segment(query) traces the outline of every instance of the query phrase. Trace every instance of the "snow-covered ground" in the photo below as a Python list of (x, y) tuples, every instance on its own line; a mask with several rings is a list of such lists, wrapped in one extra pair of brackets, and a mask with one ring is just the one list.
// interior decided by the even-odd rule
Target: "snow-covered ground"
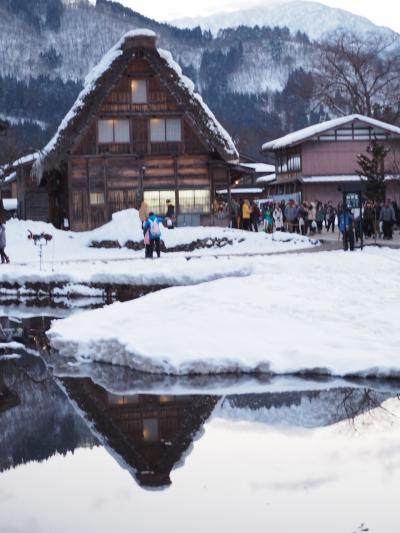
[[(183, 284), (194, 283), (231, 275), (247, 275), (252, 272), (253, 262), (247, 258), (216, 260), (215, 256), (242, 256), (248, 254), (267, 254), (313, 247), (316, 241), (297, 235), (278, 232), (272, 235), (260, 232), (255, 233), (216, 227), (183, 227), (172, 230), (162, 229), (162, 237), (167, 248), (171, 248), (192, 243), (196, 241), (205, 241), (210, 247), (196, 249), (191, 252), (169, 252), (162, 255), (161, 261), (144, 261), (144, 250), (133, 250), (123, 247), (129, 241), (139, 243), (143, 241), (143, 236), (137, 210), (131, 209), (114, 214), (112, 221), (97, 229), (87, 232), (69, 232), (58, 230), (49, 224), (43, 222), (21, 221), (13, 218), (6, 224), (7, 244), (6, 250), (11, 259), (11, 263), (0, 266), (0, 282), (21, 283), (40, 281), (50, 281), (68, 283), (120, 283), (143, 284)], [(43, 232), (52, 235), (53, 239), (43, 246), (43, 259), (42, 272), (39, 268), (39, 247), (27, 238), (29, 230), (38, 235)], [(117, 241), (122, 248), (94, 248), (89, 244), (103, 241)], [(224, 239), (230, 241), (222, 247), (211, 243)], [(205, 257), (199, 261), (187, 261), (185, 257)]]
[(269, 257), (259, 267), (258, 273), (242, 278), (230, 278), (188, 287), (173, 287), (128, 303), (116, 303), (100, 310), (88, 311), (54, 323), (49, 333), (52, 344), (62, 355), (75, 357), (81, 362), (98, 361), (129, 366), (146, 372), (174, 374), (240, 372), (296, 373), (306, 370), (341, 376), (352, 374), (380, 376), (391, 375), (400, 376), (398, 315), (399, 311), (400, 280), (398, 274), (400, 251), (385, 249), (367, 249), (362, 252), (325, 252), (314, 254), (281, 255)]

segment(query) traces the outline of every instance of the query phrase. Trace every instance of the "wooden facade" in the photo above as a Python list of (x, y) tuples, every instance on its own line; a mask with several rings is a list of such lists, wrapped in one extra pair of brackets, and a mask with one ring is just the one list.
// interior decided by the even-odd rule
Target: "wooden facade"
[(389, 150), (385, 163), (385, 169), (389, 178), (387, 184), (387, 197), (398, 202), (400, 198), (400, 183), (398, 175), (400, 171), (400, 128), (397, 133), (393, 131), (394, 127), (383, 123), (378, 126), (370, 122), (367, 117), (350, 118), (348, 122), (329, 129), (329, 121), (326, 129), (317, 134), (302, 137), (301, 132), (296, 132), (298, 139), (296, 143), (280, 147), (274, 150), (276, 162), (276, 180), (268, 186), (268, 194), (275, 197), (295, 195), (300, 195), (302, 200), (311, 201), (319, 200), (323, 202), (331, 201), (338, 202), (342, 199), (340, 187), (343, 182), (359, 181), (357, 157), (362, 153), (366, 154), (369, 143), (375, 139), (383, 143)]
[(124, 40), (122, 54), (99, 79), (95, 88), (84, 100), (84, 104), (62, 133), (50, 155), (46, 155), (45, 171), (40, 183), (31, 178), (33, 168), (28, 164), (19, 171), (18, 196), (22, 204), (22, 217), (52, 221), (57, 227), (64, 227), (67, 221), (71, 230), (80, 231), (95, 228), (110, 220), (113, 213), (123, 209), (140, 207), (141, 201), (145, 200), (151, 210), (162, 216), (165, 212), (167, 199), (174, 203), (178, 222), (208, 224), (213, 222), (212, 206), (217, 188), (230, 188), (232, 163), (237, 161), (237, 152), (228, 151), (218, 135), (218, 123), (210, 124), (210, 118), (184, 85), (176, 72), (158, 52), (153, 37), (137, 37)]

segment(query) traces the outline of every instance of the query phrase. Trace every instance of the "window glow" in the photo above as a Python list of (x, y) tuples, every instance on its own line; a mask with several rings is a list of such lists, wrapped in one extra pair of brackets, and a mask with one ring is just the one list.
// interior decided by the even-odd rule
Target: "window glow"
[(132, 80), (131, 85), (132, 103), (139, 104), (147, 103), (147, 85), (145, 80)]
[(99, 144), (126, 143), (130, 143), (129, 120), (123, 119), (109, 119), (105, 120), (98, 120), (98, 140)]
[(198, 189), (200, 190), (184, 190), (179, 191), (179, 212), (183, 214), (192, 213), (210, 213), (210, 191), (208, 190)]
[(172, 190), (158, 190), (154, 191), (144, 191), (144, 200), (148, 207), (148, 212), (152, 211), (159, 215), (164, 215), (167, 209), (166, 204), (166, 200), (171, 200), (174, 205), (175, 201), (175, 192)]

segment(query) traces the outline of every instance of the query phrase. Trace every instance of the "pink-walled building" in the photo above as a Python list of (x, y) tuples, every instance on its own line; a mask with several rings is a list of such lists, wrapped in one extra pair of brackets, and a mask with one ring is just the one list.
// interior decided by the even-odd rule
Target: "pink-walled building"
[(264, 144), (261, 150), (275, 154), (276, 180), (269, 185), (268, 194), (275, 197), (287, 197), (291, 195), (297, 199), (312, 201), (318, 200), (325, 202), (331, 200), (335, 203), (341, 201), (342, 195), (340, 188), (341, 184), (351, 182), (359, 182), (357, 155), (367, 152), (367, 148), (371, 141), (376, 139), (388, 146), (389, 152), (385, 161), (385, 171), (387, 175), (386, 197), (400, 203), (400, 128), (365, 116), (357, 115), (350, 115), (311, 126)]

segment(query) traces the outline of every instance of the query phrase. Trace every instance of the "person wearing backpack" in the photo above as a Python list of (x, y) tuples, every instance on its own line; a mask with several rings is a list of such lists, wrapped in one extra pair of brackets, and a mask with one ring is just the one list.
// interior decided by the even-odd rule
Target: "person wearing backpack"
[(146, 221), (143, 226), (144, 235), (148, 232), (149, 243), (146, 245), (146, 249), (145, 258), (153, 258), (154, 247), (158, 258), (160, 258), (160, 244), (161, 236), (160, 223), (158, 219), (153, 212), (150, 212), (148, 217)]

